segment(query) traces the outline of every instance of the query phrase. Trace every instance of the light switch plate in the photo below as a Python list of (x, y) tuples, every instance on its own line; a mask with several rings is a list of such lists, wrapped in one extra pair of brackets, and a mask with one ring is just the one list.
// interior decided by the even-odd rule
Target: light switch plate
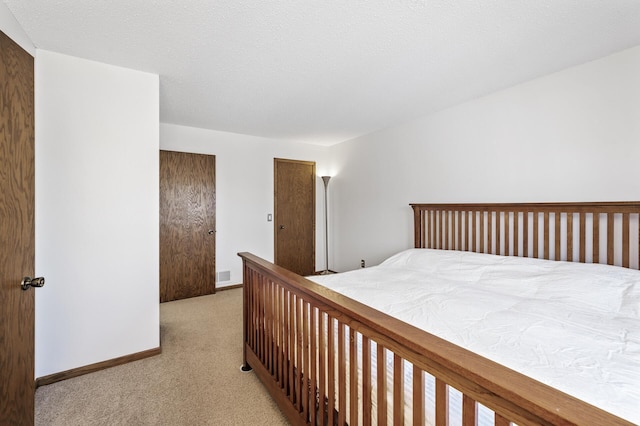
[(270, 222), (272, 221), (272, 214), (268, 214), (267, 217), (267, 221)]

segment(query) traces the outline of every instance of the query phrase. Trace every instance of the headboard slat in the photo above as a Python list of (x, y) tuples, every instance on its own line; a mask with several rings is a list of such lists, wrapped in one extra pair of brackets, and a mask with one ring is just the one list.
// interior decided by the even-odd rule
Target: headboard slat
[(529, 216), (528, 212), (524, 212), (523, 215), (523, 254), (524, 257), (529, 257), (529, 248), (528, 250), (529, 244)]
[(611, 213), (606, 214), (607, 226), (607, 264), (613, 265), (614, 261), (614, 215), (615, 214)]
[(550, 258), (550, 250), (549, 237), (550, 239), (549, 230), (549, 222), (550, 218), (549, 213), (548, 211), (545, 211), (543, 215), (544, 242), (544, 247), (543, 258), (549, 260)]
[(487, 224), (488, 230), (487, 252), (488, 253), (494, 254), (493, 243), (493, 212), (489, 211), (487, 215), (488, 217), (487, 221), (488, 225)]
[[(484, 236), (484, 223), (485, 221), (484, 216), (484, 212), (478, 212), (479, 228), (479, 235)], [(484, 237), (480, 238), (481, 237), (478, 237), (479, 243), (479, 249), (478, 247), (479, 252), (484, 253)]]
[(580, 212), (580, 257), (579, 262), (586, 263), (586, 216), (584, 212)]
[(592, 263), (600, 263), (600, 256), (599, 252), (600, 244), (600, 219), (601, 221), (600, 213), (593, 213), (593, 254)]
[(573, 240), (574, 236), (573, 231), (573, 221), (574, 213), (568, 213), (567, 216), (567, 261), (573, 261)]
[(504, 229), (503, 229), (505, 217), (505, 213), (500, 211), (496, 212), (496, 220), (495, 224), (496, 228), (496, 245), (495, 254), (502, 255), (505, 248), (505, 242), (503, 241), (504, 235)]
[(629, 232), (630, 234), (629, 225), (629, 213), (623, 213), (622, 237), (623, 238), (622, 243), (622, 267), (629, 267)]
[(533, 257), (538, 259), (539, 255), (539, 247), (538, 249), (539, 241), (539, 216), (538, 212), (534, 212), (533, 215)]
[(459, 211), (457, 213), (456, 211), (457, 231), (457, 250), (462, 250), (462, 218), (463, 212)]

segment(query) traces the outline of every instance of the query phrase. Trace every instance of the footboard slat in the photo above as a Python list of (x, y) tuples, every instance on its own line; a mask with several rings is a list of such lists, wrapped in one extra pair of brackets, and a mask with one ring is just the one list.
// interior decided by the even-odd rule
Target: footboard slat
[(288, 291), (288, 298), (287, 302), (288, 304), (289, 324), (287, 336), (288, 344), (288, 352), (286, 356), (288, 373), (288, 394), (291, 402), (295, 407), (295, 389), (294, 385), (295, 381), (294, 367), (295, 357), (295, 316), (294, 301), (295, 295)]
[(259, 329), (260, 331), (260, 326), (259, 322), (261, 321), (259, 313), (260, 312), (259, 303), (259, 285), (257, 272), (253, 272), (254, 276), (254, 295), (253, 299), (254, 303), (254, 334), (255, 346), (258, 350), (257, 352), (257, 356), (260, 357), (260, 336)]
[(336, 393), (335, 382), (336, 378), (335, 373), (335, 355), (336, 351), (335, 346), (335, 334), (332, 333), (335, 328), (334, 319), (329, 315), (327, 319), (327, 327), (326, 331), (328, 344), (327, 345), (328, 373), (327, 381), (328, 391), (326, 397), (328, 401), (327, 404), (327, 410), (328, 424), (333, 425), (336, 420), (334, 415), (335, 413), (335, 397)]
[(327, 423), (327, 418), (325, 408), (325, 401), (327, 400), (326, 385), (326, 377), (327, 373), (326, 368), (326, 350), (327, 346), (326, 333), (326, 320), (324, 312), (318, 311), (318, 320), (319, 324), (318, 331), (319, 336), (318, 337), (319, 352), (318, 357), (318, 390), (319, 388), (318, 397), (318, 424), (323, 425)]
[(302, 394), (302, 413), (304, 418), (307, 419), (309, 415), (309, 396), (310, 378), (309, 355), (308, 331), (309, 321), (308, 317), (309, 313), (309, 304), (301, 300), (302, 304), (302, 365), (303, 367), (301, 371), (302, 380), (300, 385)]
[(424, 424), (425, 419), (424, 412), (424, 400), (425, 396), (424, 391), (424, 381), (423, 372), (418, 366), (413, 366), (413, 378), (412, 376), (413, 384), (412, 382), (413, 390), (413, 425), (420, 425)]
[(477, 403), (472, 398), (467, 395), (463, 395), (463, 426), (477, 426)]
[(358, 400), (358, 372), (359, 364), (358, 360), (357, 337), (356, 332), (350, 327), (349, 336), (349, 380), (350, 386), (349, 393), (350, 399), (349, 404), (350, 412), (349, 421), (351, 425), (356, 425), (358, 422), (359, 407)]
[(436, 417), (436, 426), (447, 426), (449, 423), (449, 402), (447, 384), (442, 380), (436, 377), (435, 383)]
[(378, 343), (377, 346), (377, 404), (377, 413), (378, 425), (383, 426), (387, 426), (387, 401), (386, 397), (387, 393), (386, 378), (386, 354), (385, 349), (382, 345)]
[[(258, 287), (259, 291), (258, 296), (258, 320), (258, 330), (266, 329), (265, 305), (266, 301), (266, 289), (264, 285), (264, 277), (260, 276), (258, 279)], [(260, 361), (266, 364), (265, 347), (266, 347), (265, 342), (267, 335), (266, 333), (258, 333), (259, 349), (259, 357)]]
[(255, 348), (257, 344), (257, 339), (258, 327), (255, 325), (258, 320), (257, 311), (257, 298), (255, 297), (256, 293), (257, 283), (255, 280), (255, 276), (257, 275), (255, 271), (250, 271), (249, 274), (251, 278), (250, 284), (252, 288), (249, 294), (250, 309), (248, 310), (250, 318), (249, 327), (250, 340), (251, 346)]
[(393, 417), (394, 425), (400, 425), (404, 424), (404, 376), (403, 359), (398, 355), (394, 353), (394, 370), (393, 379), (394, 383), (393, 390)]
[(302, 400), (302, 387), (304, 371), (304, 366), (302, 352), (303, 354), (302, 345), (302, 301), (299, 297), (295, 297), (295, 313), (296, 335), (295, 339), (296, 345), (296, 355), (295, 357), (296, 361), (294, 369), (295, 375), (294, 387), (295, 389), (295, 405), (300, 413), (303, 411)]
[(342, 322), (338, 321), (338, 408), (338, 425), (344, 425), (346, 421), (346, 374), (345, 351), (345, 326)]
[(262, 283), (265, 285), (266, 301), (265, 317), (266, 319), (266, 328), (267, 332), (265, 354), (266, 352), (266, 361), (267, 367), (271, 374), (273, 374), (273, 355), (275, 346), (273, 343), (273, 328), (274, 322), (272, 314), (273, 312), (273, 283), (266, 280)]
[(277, 365), (276, 380), (279, 386), (282, 388), (286, 382), (284, 370), (283, 342), (284, 330), (284, 317), (285, 319), (283, 304), (283, 296), (284, 290), (281, 288), (276, 286), (277, 317), (276, 316), (277, 326), (277, 337), (278, 347), (276, 348), (277, 354)]
[(316, 397), (318, 393), (318, 388), (316, 384), (318, 383), (317, 366), (316, 337), (315, 330), (318, 330), (316, 319), (317, 312), (315, 307), (310, 306), (309, 342), (310, 350), (309, 356), (310, 366), (309, 381), (310, 379), (309, 388), (309, 424), (316, 424), (316, 412), (317, 408)]
[(371, 412), (372, 401), (371, 396), (372, 385), (371, 380), (371, 345), (369, 340), (366, 336), (362, 336), (362, 368), (363, 374), (362, 387), (363, 403), (362, 410), (363, 414), (362, 416), (364, 425), (369, 425), (372, 423)]
[(497, 426), (509, 426), (510, 424), (509, 420), (498, 414), (495, 414), (495, 418), (494, 425)]

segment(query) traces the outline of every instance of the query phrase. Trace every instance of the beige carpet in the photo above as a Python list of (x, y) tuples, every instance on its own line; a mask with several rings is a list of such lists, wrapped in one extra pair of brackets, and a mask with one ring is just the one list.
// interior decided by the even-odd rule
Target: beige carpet
[(160, 304), (162, 354), (157, 356), (41, 387), (36, 392), (36, 425), (273, 425), (288, 424), (253, 372), (245, 374), (239, 370), (242, 360), (242, 318), (241, 289), (221, 291), (214, 295)]

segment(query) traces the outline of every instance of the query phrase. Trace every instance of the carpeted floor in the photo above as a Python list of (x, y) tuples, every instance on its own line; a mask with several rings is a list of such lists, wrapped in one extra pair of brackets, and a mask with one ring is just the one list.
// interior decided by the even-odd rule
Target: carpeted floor
[(207, 296), (160, 304), (162, 354), (157, 356), (41, 387), (36, 392), (36, 425), (287, 425), (286, 421), (254, 374), (241, 372), (242, 316), (241, 289), (234, 289)]

